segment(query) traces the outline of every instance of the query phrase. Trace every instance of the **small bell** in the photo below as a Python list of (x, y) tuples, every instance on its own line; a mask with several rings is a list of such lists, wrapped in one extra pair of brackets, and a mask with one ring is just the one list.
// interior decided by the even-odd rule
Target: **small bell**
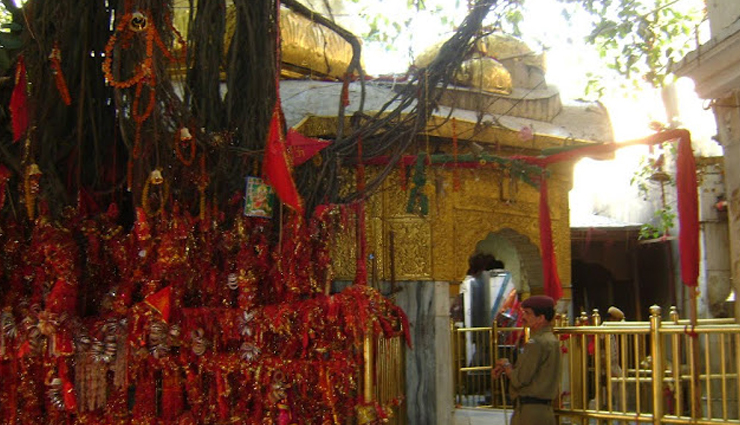
[(151, 172), (150, 177), (150, 182), (154, 185), (159, 185), (163, 183), (164, 179), (162, 175), (161, 170), (157, 169), (156, 169)]
[(137, 11), (133, 13), (131, 19), (129, 23), (129, 29), (134, 32), (141, 32), (145, 30), (148, 24), (147, 17), (142, 13)]
[(179, 136), (181, 141), (190, 141), (192, 138), (190, 131), (187, 127), (182, 127), (179, 132)]

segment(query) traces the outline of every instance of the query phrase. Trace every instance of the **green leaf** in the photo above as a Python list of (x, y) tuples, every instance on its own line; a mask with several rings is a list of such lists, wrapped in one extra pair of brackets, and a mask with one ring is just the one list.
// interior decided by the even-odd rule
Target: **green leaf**
[(23, 28), (21, 25), (15, 22), (12, 22), (8, 23), (3, 23), (0, 27), (1, 28), (10, 29), (8, 30), (13, 31), (17, 32), (22, 30)]
[(0, 32), (0, 46), (7, 49), (18, 49), (22, 47), (22, 42), (19, 36), (3, 32)]

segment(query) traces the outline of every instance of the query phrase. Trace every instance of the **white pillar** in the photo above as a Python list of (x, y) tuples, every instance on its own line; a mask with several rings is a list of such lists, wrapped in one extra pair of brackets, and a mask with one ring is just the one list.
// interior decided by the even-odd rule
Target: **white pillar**
[[(716, 101), (714, 107), (717, 124), (719, 140), (724, 149), (724, 164), (726, 196), (728, 203), (728, 224), (730, 247), (731, 269), (731, 276), (736, 296), (740, 294), (740, 167), (736, 164), (740, 164), (740, 108), (738, 108), (740, 97), (736, 92), (726, 98)], [(735, 302), (735, 318), (740, 320), (740, 303)]]

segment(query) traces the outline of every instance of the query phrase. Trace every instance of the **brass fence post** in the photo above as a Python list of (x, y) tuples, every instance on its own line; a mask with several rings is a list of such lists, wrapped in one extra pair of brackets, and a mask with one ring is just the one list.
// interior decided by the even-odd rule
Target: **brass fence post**
[(661, 425), (663, 414), (663, 383), (664, 373), (663, 362), (662, 343), (660, 331), (661, 323), (661, 308), (656, 305), (650, 306), (650, 325), (652, 368), (652, 393), (653, 415), (653, 425)]
[(363, 345), (363, 357), (364, 363), (363, 376), (362, 397), (363, 403), (357, 406), (357, 423), (360, 425), (367, 425), (377, 420), (377, 412), (372, 404), (374, 396), (374, 379), (375, 371), (374, 346), (374, 341), (372, 328), (368, 327), (364, 332)]

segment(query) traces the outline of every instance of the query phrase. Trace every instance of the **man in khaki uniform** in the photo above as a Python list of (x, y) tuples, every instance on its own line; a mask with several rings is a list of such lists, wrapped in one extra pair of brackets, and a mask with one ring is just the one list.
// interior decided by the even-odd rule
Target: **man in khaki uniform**
[(505, 373), (510, 381), (509, 389), (515, 408), (510, 425), (556, 425), (552, 402), (558, 395), (561, 370), (559, 341), (552, 331), (551, 322), (554, 316), (554, 300), (546, 296), (533, 296), (521, 303), (523, 324), (530, 328), (530, 339), (525, 345), (514, 366), (506, 359), (499, 359), (492, 373), (496, 378)]

